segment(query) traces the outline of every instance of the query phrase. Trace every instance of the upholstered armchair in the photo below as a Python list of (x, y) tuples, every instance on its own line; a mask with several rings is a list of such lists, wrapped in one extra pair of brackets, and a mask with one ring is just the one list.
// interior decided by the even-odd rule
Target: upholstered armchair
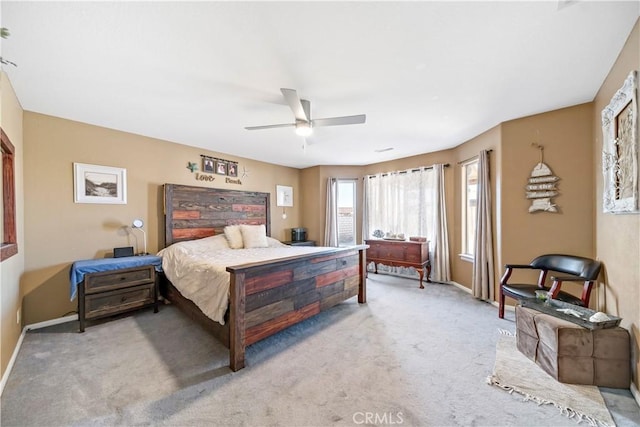
[[(537, 257), (528, 264), (505, 264), (505, 271), (500, 282), (499, 309), (499, 318), (504, 318), (505, 297), (513, 298), (518, 300), (535, 297), (535, 290), (544, 290), (549, 292), (552, 298), (576, 305), (588, 307), (592, 288), (601, 270), (601, 262), (578, 256), (558, 254), (548, 254)], [(508, 282), (513, 272), (518, 269), (539, 270), (538, 282), (534, 284)], [(563, 282), (582, 282), (582, 295), (577, 297), (561, 289)], [(546, 284), (548, 271), (561, 273), (569, 276), (551, 276), (549, 280), (553, 283), (548, 288)]]

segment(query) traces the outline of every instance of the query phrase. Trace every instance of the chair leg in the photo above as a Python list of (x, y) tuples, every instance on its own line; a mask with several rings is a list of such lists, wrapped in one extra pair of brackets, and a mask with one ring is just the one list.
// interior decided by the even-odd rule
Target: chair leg
[(505, 297), (504, 292), (503, 294), (502, 289), (500, 289), (499, 302), (499, 318), (502, 319), (504, 318), (504, 313)]

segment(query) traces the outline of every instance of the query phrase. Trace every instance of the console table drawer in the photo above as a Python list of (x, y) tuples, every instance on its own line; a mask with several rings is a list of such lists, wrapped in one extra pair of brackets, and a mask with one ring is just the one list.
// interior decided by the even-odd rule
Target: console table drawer
[(394, 246), (381, 248), (378, 257), (387, 259), (392, 260), (397, 260), (402, 261), (405, 257), (406, 247), (398, 245)]
[(126, 288), (117, 291), (86, 295), (85, 302), (85, 318), (89, 319), (109, 314), (113, 314), (154, 303), (154, 283)]
[(430, 266), (428, 242), (401, 241), (387, 240), (365, 240), (365, 244), (369, 246), (366, 252), (367, 261), (374, 263), (377, 274), (377, 264), (383, 264), (391, 266), (397, 266), (414, 267), (420, 276), (420, 287), (423, 287), (422, 282), (425, 269), (427, 280), (429, 283)]

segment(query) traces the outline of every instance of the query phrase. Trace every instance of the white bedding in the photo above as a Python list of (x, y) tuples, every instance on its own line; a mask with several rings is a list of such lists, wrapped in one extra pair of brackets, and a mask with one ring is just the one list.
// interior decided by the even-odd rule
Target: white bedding
[(287, 257), (321, 251), (328, 248), (318, 247), (300, 246), (294, 247), (285, 245), (274, 239), (267, 237), (269, 247), (265, 248), (237, 249), (231, 249), (224, 235), (218, 235), (197, 240), (178, 242), (160, 251), (157, 255), (162, 257), (162, 266), (166, 276), (182, 295), (195, 303), (206, 316), (224, 325), (224, 315), (228, 307), (230, 274), (226, 271), (226, 267)]

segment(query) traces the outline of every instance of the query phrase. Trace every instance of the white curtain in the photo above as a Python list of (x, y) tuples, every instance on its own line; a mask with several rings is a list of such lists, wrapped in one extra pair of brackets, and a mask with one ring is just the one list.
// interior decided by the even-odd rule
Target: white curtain
[(338, 228), (337, 205), (337, 178), (327, 178), (326, 197), (326, 210), (325, 233), (323, 246), (338, 247)]
[(364, 244), (364, 240), (370, 238), (373, 231), (369, 229), (368, 210), (368, 202), (369, 184), (370, 180), (368, 176), (363, 177), (362, 208), (362, 242), (360, 243)]
[(475, 297), (483, 300), (490, 301), (494, 301), (494, 269), (492, 228), (491, 197), (491, 188), (489, 176), (489, 159), (487, 150), (482, 150), (479, 156), (478, 167), (477, 198), (477, 209), (475, 251), (473, 268), (472, 287), (472, 292)]
[(432, 278), (437, 281), (449, 280), (448, 237), (446, 233), (446, 211), (444, 204), (442, 177), (443, 165), (435, 167), (372, 175), (365, 177), (365, 205), (363, 232), (363, 239), (373, 238), (372, 233), (377, 229), (385, 233), (404, 234), (406, 238), (413, 236), (427, 237), (430, 242), (429, 246), (432, 263)]
[(433, 279), (437, 281), (451, 281), (449, 250), (447, 226), (447, 216), (445, 199), (444, 180), (444, 165), (440, 164), (436, 164), (433, 168), (435, 181), (434, 186), (436, 193), (434, 197), (435, 202), (434, 211), (435, 209), (434, 224), (434, 254), (432, 259), (433, 271)]

